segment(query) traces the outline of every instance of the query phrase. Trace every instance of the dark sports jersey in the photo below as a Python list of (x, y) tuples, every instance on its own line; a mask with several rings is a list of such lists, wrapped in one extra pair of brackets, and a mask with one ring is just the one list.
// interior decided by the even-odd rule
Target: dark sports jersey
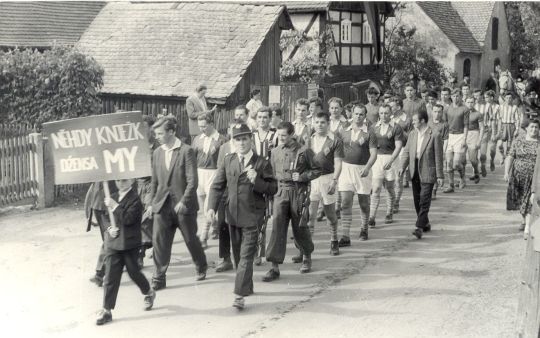
[(403, 138), (403, 132), (399, 124), (395, 123), (391, 120), (385, 133), (381, 136), (381, 122), (377, 123), (374, 128), (374, 131), (377, 138), (378, 148), (378, 154), (385, 155), (392, 154), (395, 149), (395, 141), (401, 141)]
[(217, 164), (218, 160), (219, 150), (222, 145), (227, 142), (227, 138), (216, 131), (210, 136), (205, 136), (205, 134), (201, 134), (196, 136), (192, 144), (192, 147), (195, 152), (197, 160), (197, 168), (206, 169), (217, 169)]
[(450, 134), (460, 134), (464, 132), (464, 128), (469, 125), (469, 111), (467, 107), (463, 105), (456, 106), (458, 107), (453, 106), (449, 106), (447, 112), (447, 120)]
[(432, 119), (428, 124), (431, 129), (435, 131), (440, 135), (441, 135), (442, 140), (447, 140), (448, 138), (448, 126), (447, 122), (444, 122), (440, 121), (437, 123), (435, 123)]
[(343, 131), (342, 135), (344, 155), (343, 161), (350, 164), (361, 165), (365, 165), (368, 161), (370, 157), (370, 148), (377, 148), (377, 138), (372, 128), (368, 128), (365, 124), (358, 130), (354, 130), (352, 126)]
[(403, 100), (403, 110), (411, 119), (414, 114), (414, 113), (418, 112), (422, 110), (426, 111), (426, 109), (424, 101), (420, 99), (416, 98), (414, 100), (408, 99), (407, 98)]
[(344, 158), (343, 143), (342, 139), (338, 136), (330, 132), (329, 132), (326, 137), (322, 146), (318, 149), (317, 145), (319, 145), (315, 138), (318, 136), (316, 134), (312, 135), (310, 142), (310, 147), (315, 154), (314, 159), (316, 166), (322, 168), (322, 175), (330, 174), (334, 172), (334, 158)]
[(405, 146), (407, 142), (408, 136), (410, 132), (413, 128), (412, 122), (412, 118), (409, 116), (405, 114), (401, 114), (400, 116), (394, 118), (394, 122), (398, 124), (402, 128), (403, 134), (402, 140), (403, 144), (403, 146)]
[(483, 123), (484, 119), (482, 113), (478, 112), (478, 111), (473, 109), (469, 111), (469, 120), (468, 129), (469, 131), (474, 130), (479, 130), (480, 123)]

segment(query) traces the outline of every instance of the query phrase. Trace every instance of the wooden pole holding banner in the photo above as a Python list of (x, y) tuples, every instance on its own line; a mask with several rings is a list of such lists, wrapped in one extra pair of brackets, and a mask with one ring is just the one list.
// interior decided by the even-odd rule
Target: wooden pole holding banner
[[(116, 227), (116, 222), (114, 216), (113, 211), (108, 205), (107, 207), (109, 214), (110, 222), (112, 227)], [(103, 181), (103, 187), (105, 198), (109, 198), (110, 200), (110, 191), (108, 183), (108, 181)]]

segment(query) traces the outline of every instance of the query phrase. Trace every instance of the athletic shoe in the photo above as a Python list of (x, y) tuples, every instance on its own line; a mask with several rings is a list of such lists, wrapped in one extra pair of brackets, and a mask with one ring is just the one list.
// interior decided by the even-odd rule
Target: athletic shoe
[(341, 247), (347, 247), (351, 246), (351, 243), (350, 238), (346, 237), (342, 237), (339, 241), (338, 246)]
[(370, 217), (368, 221), (368, 226), (371, 228), (375, 228), (376, 224), (376, 223), (375, 219)]
[(144, 310), (146, 311), (150, 310), (153, 306), (154, 300), (156, 296), (156, 292), (152, 289), (151, 288), (147, 295), (145, 295), (144, 300)]
[(239, 310), (245, 309), (244, 308), (245, 304), (244, 297), (240, 296), (236, 296), (233, 302), (232, 306)]
[(335, 256), (339, 255), (339, 246), (338, 241), (331, 241), (331, 245), (330, 252), (331, 255)]
[(392, 214), (387, 214), (385, 217), (385, 224), (389, 224), (393, 223), (393, 218)]
[(360, 233), (360, 240), (364, 241), (368, 240), (368, 231), (366, 229), (362, 229)]
[(482, 164), (481, 167), (481, 173), (482, 177), (486, 177), (487, 176), (487, 172), (485, 164)]

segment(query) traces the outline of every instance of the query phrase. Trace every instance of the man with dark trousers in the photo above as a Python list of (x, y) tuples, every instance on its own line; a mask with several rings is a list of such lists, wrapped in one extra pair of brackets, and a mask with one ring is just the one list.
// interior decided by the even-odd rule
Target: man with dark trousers
[(257, 248), (259, 225), (263, 222), (266, 205), (266, 198), (276, 193), (277, 187), (270, 162), (252, 151), (252, 132), (246, 124), (239, 124), (233, 128), (232, 134), (237, 153), (227, 155), (218, 168), (216, 175), (209, 192), (208, 208), (207, 215), (208, 219), (213, 219), (223, 194), (227, 189), (226, 216), (229, 225), (233, 255), (237, 271), (234, 291), (236, 296), (232, 305), (238, 309), (244, 309), (244, 297), (253, 293), (253, 263)]
[[(217, 209), (217, 224), (219, 237), (219, 248), (218, 252), (219, 256), (222, 260), (216, 268), (215, 272), (223, 272), (234, 269), (231, 258), (231, 247), (229, 226), (225, 217), (225, 206), (227, 191), (223, 192), (223, 197)], [(236, 149), (232, 139), (220, 146), (217, 163), (218, 168), (223, 164), (226, 156), (236, 152)], [(232, 130), (237, 123), (242, 123), (236, 119), (229, 123), (228, 134), (232, 138)]]
[(197, 165), (193, 149), (179, 140), (175, 135), (177, 123), (174, 117), (168, 116), (160, 119), (153, 126), (156, 139), (160, 142), (161, 146), (154, 151), (152, 169), (152, 205), (147, 209), (147, 213), (153, 213), (154, 220), (153, 231), (153, 243), (154, 249), (153, 256), (155, 268), (152, 280), (154, 289), (158, 290), (166, 287), (166, 274), (170, 261), (172, 245), (177, 226), (181, 232), (187, 247), (196, 266), (197, 274), (197, 281), (206, 279), (207, 262), (205, 254), (197, 234), (197, 212), (199, 207), (196, 192), (198, 184)]
[(412, 234), (421, 239), (423, 232), (427, 232), (431, 230), (431, 226), (428, 216), (431, 202), (433, 187), (436, 182), (441, 187), (444, 182), (443, 159), (443, 142), (441, 136), (428, 126), (428, 116), (426, 111), (421, 110), (413, 113), (412, 120), (414, 128), (409, 135), (408, 141), (404, 149), (403, 156), (403, 160), (400, 171), (402, 172), (409, 166), (412, 178), (412, 187), (414, 203), (417, 216), (416, 227)]
[(113, 320), (111, 311), (115, 307), (123, 270), (125, 266), (130, 277), (139, 288), (144, 297), (144, 310), (151, 310), (156, 295), (137, 262), (141, 243), (141, 223), (143, 211), (143, 206), (137, 193), (133, 188), (134, 179), (115, 180), (118, 192), (104, 198), (104, 204), (108, 207), (110, 215), (116, 221), (106, 230), (104, 244), (106, 254), (105, 265), (104, 293), (103, 308), (98, 314), (96, 325), (102, 325)]
[(283, 263), (285, 257), (289, 222), (291, 223), (295, 244), (300, 250), (302, 260), (301, 273), (308, 273), (311, 269), (311, 257), (314, 247), (308, 226), (309, 190), (309, 182), (319, 177), (322, 172), (314, 163), (314, 152), (307, 146), (302, 146), (296, 138), (293, 124), (289, 122), (282, 122), (278, 127), (278, 146), (273, 150), (271, 160), (274, 176), (278, 182), (278, 191), (274, 197), (273, 212), (273, 227), (266, 254), (266, 260), (272, 263), (272, 267), (262, 279), (266, 282), (270, 282), (280, 277), (279, 264)]

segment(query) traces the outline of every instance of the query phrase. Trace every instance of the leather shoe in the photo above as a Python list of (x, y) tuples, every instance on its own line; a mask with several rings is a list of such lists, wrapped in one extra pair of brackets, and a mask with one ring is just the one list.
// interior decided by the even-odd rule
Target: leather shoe
[(92, 283), (95, 283), (98, 287), (102, 287), (103, 283), (103, 277), (96, 275), (93, 276), (93, 277), (89, 279)]
[(422, 230), (424, 231), (422, 232), (430, 232), (431, 230), (431, 224), (427, 224)]
[(228, 271), (233, 269), (233, 265), (231, 260), (230, 257), (229, 258), (223, 259), (223, 261), (217, 266), (215, 271), (219, 273), (222, 272)]
[(300, 253), (296, 255), (291, 258), (292, 262), (295, 263), (301, 263), (303, 260), (303, 255), (304, 254)]
[(98, 313), (96, 321), (96, 325), (102, 325), (108, 322), (111, 322), (112, 320), (112, 315), (110, 311), (108, 310), (103, 309)]
[(301, 272), (299, 273), (309, 273), (311, 270), (312, 263), (310, 258), (305, 257), (303, 260), (301, 267), (299, 271)]
[(346, 237), (342, 237), (339, 241), (338, 246), (341, 247), (347, 247), (351, 246), (351, 243), (350, 238)]
[(240, 310), (244, 309), (245, 304), (244, 297), (240, 296), (236, 296), (235, 298), (232, 306)]
[(376, 222), (374, 218), (369, 218), (368, 223), (369, 227), (371, 228), (375, 228), (376, 224)]
[(412, 234), (418, 238), (416, 239), (421, 239), (422, 237), (422, 232), (423, 232), (421, 228), (416, 228), (413, 232)]
[(146, 311), (150, 310), (153, 306), (154, 300), (156, 296), (156, 292), (152, 289), (151, 288), (146, 296), (145, 294), (144, 301), (144, 310)]
[(366, 229), (362, 229), (360, 233), (360, 234), (359, 238), (363, 241), (369, 240), (368, 239), (368, 231)]
[(254, 259), (254, 263), (256, 266), (260, 266), (262, 263), (262, 257), (257, 257)]
[(385, 217), (385, 224), (389, 224), (393, 223), (393, 218), (392, 214), (387, 214)]
[(262, 279), (263, 282), (270, 282), (280, 278), (280, 272), (275, 270), (273, 268), (269, 270)]
[(154, 291), (157, 291), (166, 288), (166, 282), (165, 280), (163, 281), (153, 281), (151, 286)]
[(202, 271), (202, 272), (197, 273), (196, 281), (202, 281), (206, 279), (206, 271)]
[(454, 193), (454, 187), (455, 186), (452, 185), (448, 186), (444, 191), (443, 189), (443, 193)]

